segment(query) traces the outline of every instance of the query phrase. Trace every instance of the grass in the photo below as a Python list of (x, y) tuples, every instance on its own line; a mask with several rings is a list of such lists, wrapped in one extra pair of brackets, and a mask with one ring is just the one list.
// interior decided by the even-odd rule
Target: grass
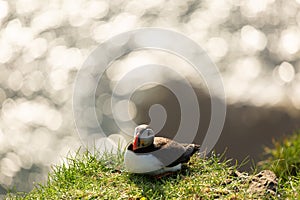
[(279, 186), (276, 194), (272, 196), (271, 194), (251, 194), (248, 190), (251, 179), (254, 175), (248, 175), (244, 173), (237, 175), (238, 165), (229, 165), (230, 161), (219, 156), (213, 155), (204, 159), (197, 156), (192, 157), (189, 165), (176, 174), (158, 179), (144, 175), (137, 175), (126, 172), (123, 167), (123, 152), (120, 151), (116, 154), (107, 153), (101, 156), (89, 152), (79, 153), (75, 156), (68, 158), (68, 162), (60, 166), (55, 166), (49, 176), (46, 185), (37, 185), (30, 193), (15, 195), (11, 194), (6, 197), (9, 199), (133, 199), (217, 199), (215, 198), (232, 200), (239, 199), (299, 199), (300, 183), (299, 163), (300, 159), (300, 132), (298, 131), (291, 137), (286, 139), (282, 142), (276, 142), (274, 149), (267, 149), (268, 159), (260, 165), (260, 168), (273, 170), (279, 178), (278, 182)]
[(201, 159), (197, 156), (193, 156), (188, 167), (185, 167), (181, 172), (168, 177), (164, 177), (157, 180), (148, 176), (131, 174), (123, 170), (123, 155), (121, 151), (117, 154), (105, 154), (101, 158), (86, 151), (83, 155), (77, 155), (76, 157), (68, 159), (68, 163), (61, 166), (56, 166), (50, 175), (47, 184), (37, 186), (34, 190), (27, 194), (23, 194), (16, 196), (9, 195), (11, 199), (213, 199), (217, 198), (230, 199), (237, 199), (254, 198), (247, 191), (249, 181), (244, 178), (240, 178), (235, 175), (236, 166), (229, 166), (228, 161), (220, 161), (220, 157), (214, 155), (206, 159)]
[(259, 163), (260, 168), (265, 169), (269, 169), (273, 171), (279, 178), (279, 192), (285, 197), (291, 199), (300, 199), (300, 130), (294, 132), (292, 136), (284, 138), (282, 141), (274, 141), (274, 148), (265, 148), (266, 155), (268, 156), (267, 159)]
[(266, 160), (262, 162), (262, 166), (270, 168), (271, 170), (275, 172), (275, 174), (285, 180), (287, 180), (292, 176), (299, 176), (300, 174), (300, 130), (295, 132), (294, 133), (291, 137), (285, 138), (281, 141), (274, 141), (274, 148), (266, 148), (265, 151), (268, 156)]

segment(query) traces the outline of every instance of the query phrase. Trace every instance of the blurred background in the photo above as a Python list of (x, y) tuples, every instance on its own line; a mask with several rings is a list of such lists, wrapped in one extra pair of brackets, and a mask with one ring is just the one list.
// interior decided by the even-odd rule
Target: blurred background
[[(170, 29), (184, 34), (199, 44), (217, 65), (223, 78), (227, 104), (227, 115), (224, 128), (215, 150), (220, 154), (227, 148), (226, 156), (242, 161), (247, 155), (256, 162), (262, 158), (263, 147), (272, 145), (272, 139), (280, 138), (298, 128), (300, 117), (300, 0), (248, 0), (244, 1), (232, 0), (208, 0), (204, 1), (192, 0), (182, 1), (152, 0), (109, 1), (99, 0), (58, 0), (50, 1), (28, 0), (18, 0), (8, 1), (0, 0), (0, 178), (0, 194), (5, 194), (7, 189), (12, 188), (16, 191), (30, 191), (35, 183), (44, 183), (52, 165), (63, 162), (68, 153), (77, 150), (82, 144), (76, 131), (72, 108), (73, 85), (77, 72), (90, 53), (103, 41), (119, 33), (141, 27), (158, 27)], [(133, 66), (151, 63), (163, 63), (169, 66), (189, 66), (177, 57), (164, 52), (142, 51), (129, 54), (112, 65), (106, 73), (98, 95), (96, 103), (98, 120), (106, 134), (113, 138), (117, 138), (116, 134), (119, 130), (115, 123), (110, 106), (110, 93), (119, 75)], [(124, 106), (121, 102), (117, 104), (117, 118), (122, 121), (134, 120), (138, 123), (149, 122), (148, 109), (153, 104), (160, 104), (164, 106), (168, 115), (167, 122), (160, 134), (167, 136), (175, 132), (180, 120), (180, 111), (174, 94), (164, 87), (157, 85), (152, 85), (141, 89), (133, 95), (129, 110), (131, 118), (124, 116), (122, 110)], [(188, 70), (183, 70), (196, 91), (201, 112), (201, 119), (199, 133), (194, 142), (201, 143), (210, 119), (210, 98), (202, 83)], [(162, 80), (171, 84), (181, 84), (175, 79), (158, 73)], [(144, 74), (134, 78), (143, 78)], [(250, 169), (249, 163), (244, 169)]]

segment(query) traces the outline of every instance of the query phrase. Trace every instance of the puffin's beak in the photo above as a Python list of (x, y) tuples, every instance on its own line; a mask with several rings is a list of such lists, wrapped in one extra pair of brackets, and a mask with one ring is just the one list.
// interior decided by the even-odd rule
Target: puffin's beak
[(134, 150), (138, 149), (139, 143), (140, 143), (138, 135), (136, 135), (134, 139), (133, 146), (133, 150)]

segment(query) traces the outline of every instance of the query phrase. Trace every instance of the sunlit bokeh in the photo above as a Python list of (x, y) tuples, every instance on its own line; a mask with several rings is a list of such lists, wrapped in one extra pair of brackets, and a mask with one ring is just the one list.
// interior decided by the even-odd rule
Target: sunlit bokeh
[[(54, 1), (22, 0), (10, 1), (0, 0), (0, 173), (0, 188), (10, 188), (15, 186), (18, 191), (29, 191), (35, 182), (42, 182), (46, 180), (46, 175), (52, 165), (60, 163), (69, 152), (75, 151), (82, 145), (76, 132), (72, 110), (72, 99), (73, 85), (77, 72), (89, 54), (103, 41), (119, 33), (141, 27), (158, 27), (171, 29), (183, 33), (203, 47), (221, 71), (228, 104), (241, 103), (257, 106), (281, 106), (300, 110), (300, 1), (266, 0), (249, 0), (245, 1), (233, 0), (176, 1), (158, 0), (132, 0), (128, 1), (108, 0), (62, 0)], [(108, 90), (113, 88), (122, 75), (140, 65), (152, 63), (187, 66), (187, 63), (174, 55), (165, 56), (166, 52), (154, 53), (144, 51), (133, 53), (115, 62), (106, 74), (110, 83), (107, 90), (96, 98), (97, 115), (100, 123), (112, 117), (111, 103)], [(137, 109), (133, 102), (119, 101), (116, 105), (116, 113), (118, 120), (125, 122), (136, 117)], [(113, 126), (107, 125), (112, 132), (109, 138), (102, 138), (95, 141), (98, 146), (105, 142), (109, 148), (117, 147), (112, 141), (120, 140), (123, 146), (127, 144), (123, 136), (117, 135)], [(202, 82), (193, 77), (192, 71), (179, 69), (195, 83), (201, 87)], [(132, 82), (124, 85), (122, 90), (116, 91), (120, 96), (128, 92)], [(163, 81), (173, 78), (157, 72)], [(133, 79), (143, 78), (147, 72), (142, 75), (135, 75)], [(151, 85), (140, 90), (145, 90), (155, 86)], [(94, 111), (86, 108), (86, 112)]]

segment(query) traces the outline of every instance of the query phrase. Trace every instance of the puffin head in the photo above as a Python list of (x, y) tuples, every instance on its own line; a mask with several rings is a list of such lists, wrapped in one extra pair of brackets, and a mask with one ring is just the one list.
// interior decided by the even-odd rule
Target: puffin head
[(135, 128), (133, 144), (133, 150), (139, 149), (142, 148), (147, 147), (153, 144), (154, 138), (155, 136), (154, 131), (147, 125), (143, 124), (141, 125), (140, 125)]

